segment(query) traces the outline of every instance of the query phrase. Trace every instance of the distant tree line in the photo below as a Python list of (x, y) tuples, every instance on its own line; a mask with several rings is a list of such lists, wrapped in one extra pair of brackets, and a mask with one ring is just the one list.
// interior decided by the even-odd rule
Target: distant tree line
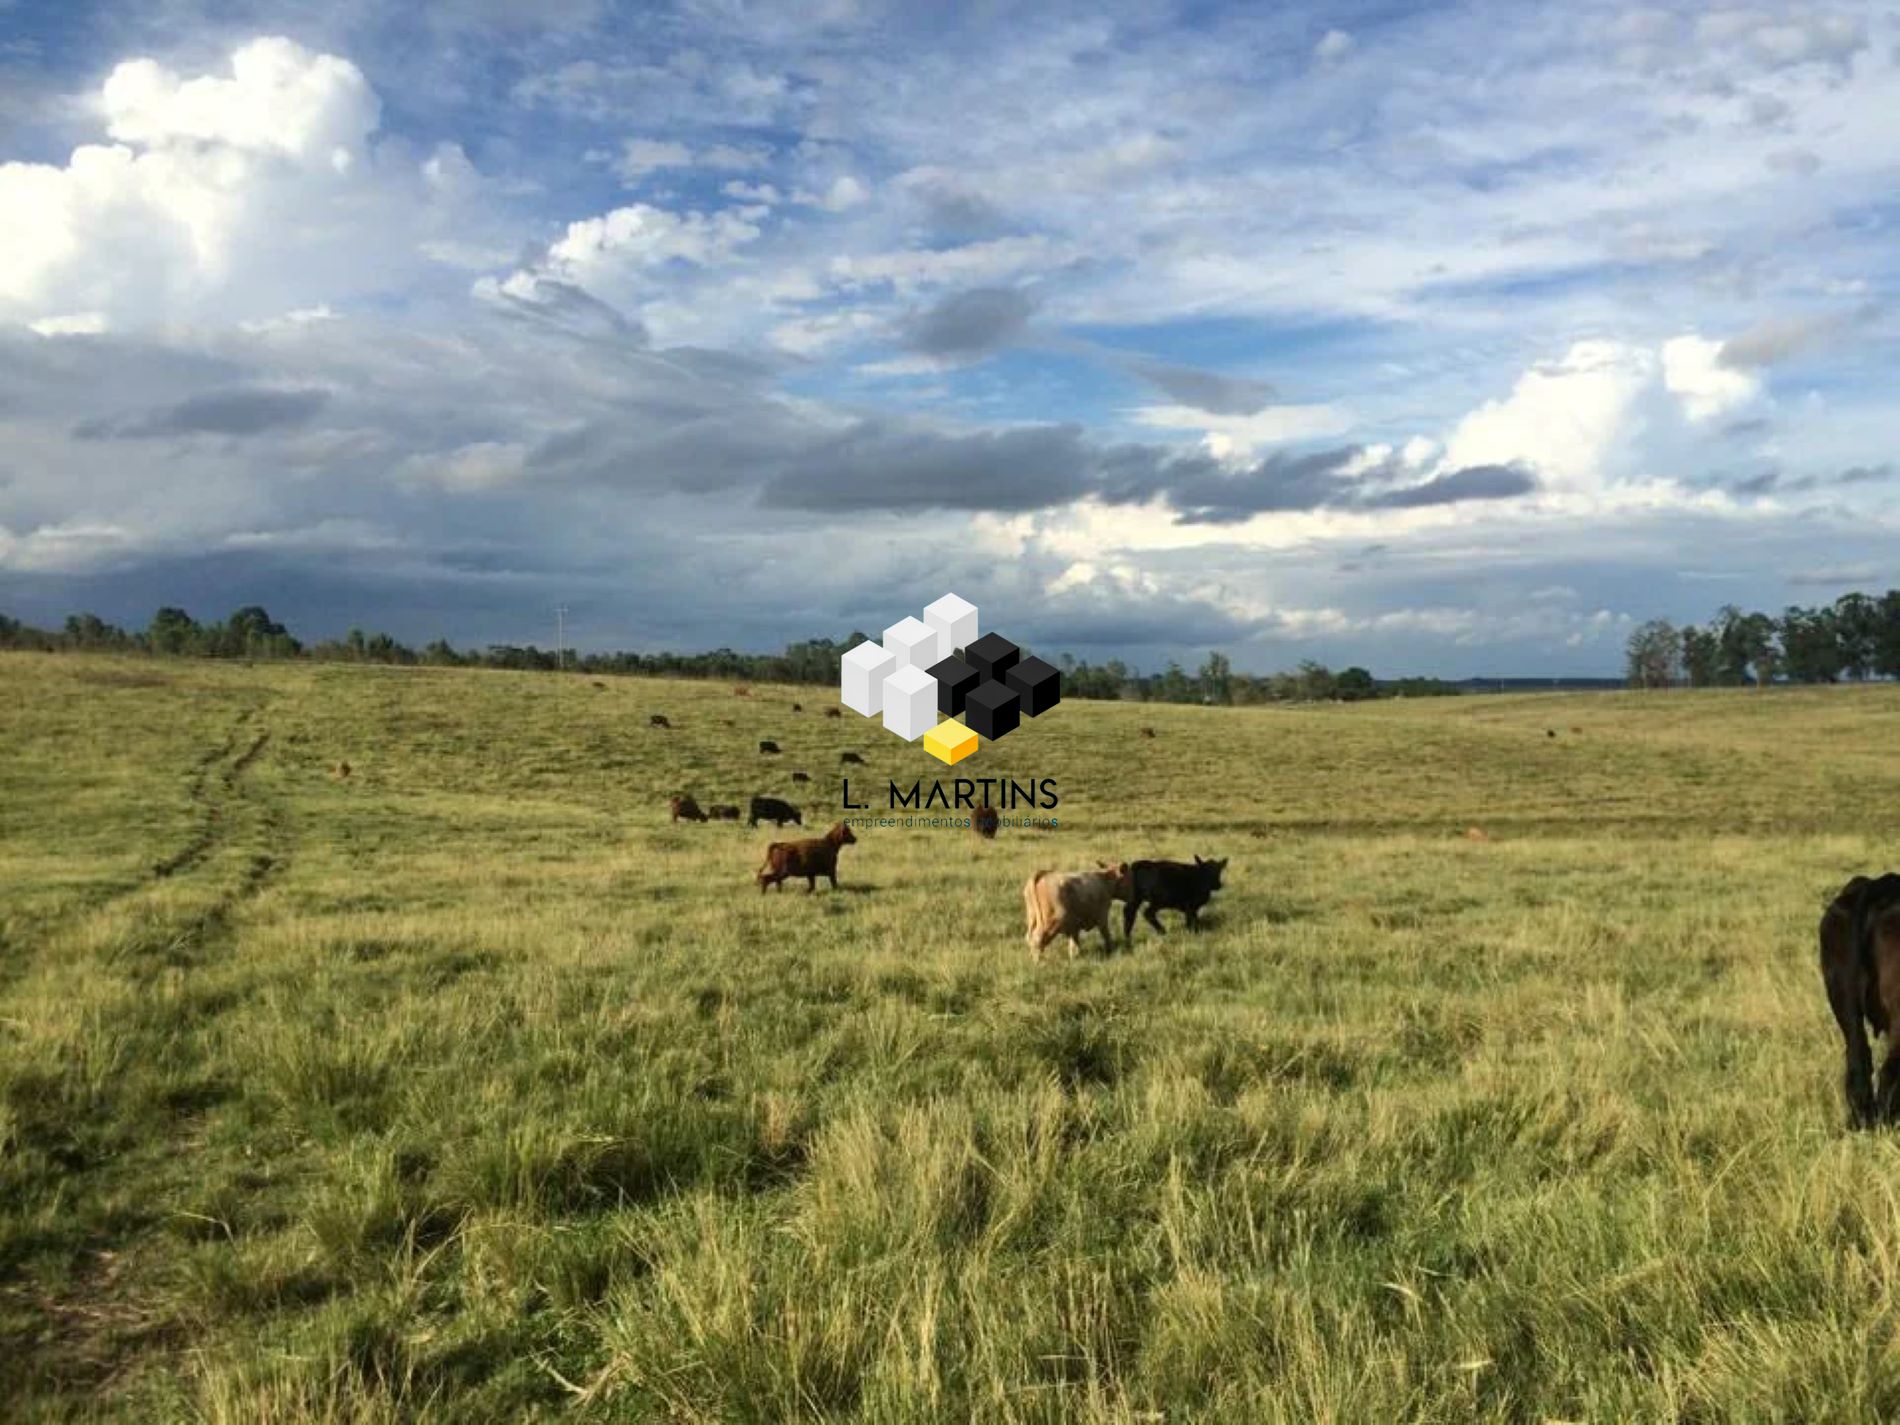
[(1654, 619), (1633, 630), (1626, 648), (1627, 682), (1636, 688), (1762, 686), (1778, 681), (1813, 684), (1900, 677), (1900, 589), (1876, 597), (1856, 592), (1843, 595), (1829, 606), (1785, 608), (1779, 617), (1725, 605), (1707, 625), (1677, 625), (1666, 619)]
[[(230, 659), (296, 659), (412, 666), (469, 667), (731, 680), (739, 682), (826, 684), (838, 682), (842, 655), (870, 636), (857, 630), (843, 640), (817, 639), (792, 643), (780, 654), (744, 653), (725, 648), (697, 653), (656, 652), (560, 653), (530, 645), (492, 644), (481, 650), (459, 650), (439, 639), (417, 650), (385, 634), (353, 629), (344, 637), (304, 645), (260, 606), (242, 607), (222, 622), (200, 623), (181, 608), (160, 608), (144, 631), (127, 631), (90, 614), (71, 615), (60, 630), (42, 630), (0, 613), (0, 649), (113, 652)], [(1309, 659), (1292, 671), (1258, 676), (1233, 672), (1229, 658), (1216, 651), (1192, 674), (1172, 660), (1161, 673), (1144, 674), (1117, 659), (1094, 665), (1065, 654), (1059, 659), (1065, 696), (1081, 699), (1126, 700), (1224, 705), (1454, 695), (1460, 687), (1437, 679), (1410, 678), (1380, 683), (1363, 667), (1335, 671)]]

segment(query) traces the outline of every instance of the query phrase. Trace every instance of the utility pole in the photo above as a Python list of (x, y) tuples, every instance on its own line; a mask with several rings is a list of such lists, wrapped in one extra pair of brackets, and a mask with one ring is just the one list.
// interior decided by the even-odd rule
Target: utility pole
[(557, 670), (564, 671), (565, 638), (564, 629), (564, 622), (568, 609), (566, 605), (557, 605)]

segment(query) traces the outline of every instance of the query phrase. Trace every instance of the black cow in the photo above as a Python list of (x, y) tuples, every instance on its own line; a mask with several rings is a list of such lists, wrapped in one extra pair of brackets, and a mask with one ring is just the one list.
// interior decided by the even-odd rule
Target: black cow
[[(1860, 1127), (1900, 1119), (1900, 1034), (1895, 1033), (1895, 1020), (1900, 1018), (1900, 875), (1889, 873), (1876, 878), (1853, 877), (1825, 910), (1819, 926), (1820, 958), (1827, 995), (1845, 1044), (1844, 1090), (1851, 1127)], [(1888, 1035), (1888, 1052), (1875, 1083), (1867, 1030)]]
[(863, 765), (863, 759), (859, 754), (853, 751), (846, 751), (841, 754), (840, 763), (856, 765)]
[(802, 825), (802, 813), (795, 807), (780, 799), (763, 796), (753, 796), (750, 802), (748, 825), (755, 826), (761, 821), (770, 821), (777, 826), (782, 826), (787, 822)]
[(759, 740), (758, 749), (761, 754), (778, 754), (781, 750), (774, 740)]
[(1155, 912), (1166, 909), (1183, 911), (1188, 929), (1199, 931), (1199, 912), (1221, 886), (1221, 876), (1227, 860), (1204, 860), (1197, 855), (1191, 865), (1179, 862), (1138, 860), (1131, 864), (1129, 876), (1118, 896), (1127, 900), (1124, 912), (1124, 942), (1130, 941), (1137, 910), (1156, 932), (1166, 934)]

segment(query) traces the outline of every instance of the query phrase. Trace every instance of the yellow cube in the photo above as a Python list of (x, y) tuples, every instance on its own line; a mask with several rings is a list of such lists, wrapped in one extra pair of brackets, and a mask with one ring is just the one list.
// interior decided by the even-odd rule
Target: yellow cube
[(923, 746), (930, 754), (946, 764), (953, 765), (975, 752), (979, 745), (979, 738), (976, 732), (953, 719), (948, 719), (937, 724), (922, 737)]

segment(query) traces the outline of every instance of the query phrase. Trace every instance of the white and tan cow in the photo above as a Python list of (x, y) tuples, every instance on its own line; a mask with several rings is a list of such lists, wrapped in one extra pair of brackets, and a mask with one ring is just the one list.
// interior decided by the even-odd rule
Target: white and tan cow
[(1100, 930), (1106, 953), (1112, 953), (1111, 907), (1119, 889), (1127, 885), (1128, 869), (1124, 863), (1092, 870), (1072, 872), (1038, 871), (1024, 883), (1023, 896), (1027, 928), (1025, 937), (1033, 958), (1039, 961), (1048, 944), (1061, 935), (1069, 938), (1071, 959), (1080, 952), (1080, 935), (1090, 930)]

